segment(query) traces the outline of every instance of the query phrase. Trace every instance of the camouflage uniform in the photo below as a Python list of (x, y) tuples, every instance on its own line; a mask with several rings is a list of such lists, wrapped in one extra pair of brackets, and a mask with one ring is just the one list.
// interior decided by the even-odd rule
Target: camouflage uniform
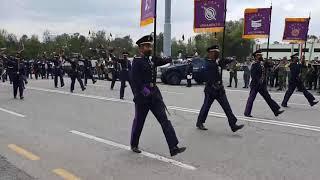
[(286, 65), (285, 62), (280, 62), (279, 66), (278, 67), (278, 72), (279, 86), (278, 90), (282, 90), (281, 91), (285, 88), (286, 88), (286, 81), (287, 73), (285, 65)]
[(230, 64), (230, 73), (229, 71), (230, 75), (229, 82), (229, 86), (227, 87), (231, 87), (232, 83), (232, 79), (234, 79), (235, 83), (235, 88), (237, 88), (238, 81), (237, 77), (237, 73), (238, 69), (237, 63), (238, 62), (234, 61)]

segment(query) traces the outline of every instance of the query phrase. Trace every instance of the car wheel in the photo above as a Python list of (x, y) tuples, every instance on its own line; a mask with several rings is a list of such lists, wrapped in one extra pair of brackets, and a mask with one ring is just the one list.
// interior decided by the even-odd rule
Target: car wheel
[(162, 74), (161, 79), (162, 83), (167, 84), (168, 84), (166, 77), (163, 75)]
[(167, 82), (171, 85), (180, 85), (181, 81), (181, 79), (178, 73), (173, 73), (169, 74), (169, 75), (167, 79)]

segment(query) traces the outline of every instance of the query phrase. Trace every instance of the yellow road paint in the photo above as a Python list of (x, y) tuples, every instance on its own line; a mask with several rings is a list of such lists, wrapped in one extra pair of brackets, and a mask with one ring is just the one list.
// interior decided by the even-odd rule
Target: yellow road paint
[(54, 169), (53, 172), (61, 177), (65, 180), (79, 180), (81, 179), (77, 177), (69, 172), (65, 170), (60, 168), (61, 169)]
[(9, 144), (8, 147), (15, 152), (20, 155), (28, 159), (33, 161), (40, 160), (40, 157), (39, 157), (28, 151), (14, 144)]

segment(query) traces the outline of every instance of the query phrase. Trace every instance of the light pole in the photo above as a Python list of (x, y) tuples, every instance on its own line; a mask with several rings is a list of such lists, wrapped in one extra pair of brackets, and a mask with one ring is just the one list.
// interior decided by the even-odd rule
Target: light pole
[(165, 0), (165, 16), (164, 33), (164, 40), (163, 44), (164, 56), (171, 56), (171, 0)]

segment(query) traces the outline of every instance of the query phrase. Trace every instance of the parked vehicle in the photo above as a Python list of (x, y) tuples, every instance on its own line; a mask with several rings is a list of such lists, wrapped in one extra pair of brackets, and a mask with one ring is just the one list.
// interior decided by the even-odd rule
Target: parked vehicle
[[(186, 73), (186, 69), (188, 65), (185, 61), (184, 63), (180, 64), (174, 64), (167, 67), (165, 67), (161, 68), (161, 79), (164, 84), (176, 85), (180, 85), (182, 80), (185, 80), (187, 77)], [(192, 59), (193, 69), (193, 79), (199, 84), (203, 84), (201, 83), (205, 82), (205, 60), (202, 58), (194, 58)]]

